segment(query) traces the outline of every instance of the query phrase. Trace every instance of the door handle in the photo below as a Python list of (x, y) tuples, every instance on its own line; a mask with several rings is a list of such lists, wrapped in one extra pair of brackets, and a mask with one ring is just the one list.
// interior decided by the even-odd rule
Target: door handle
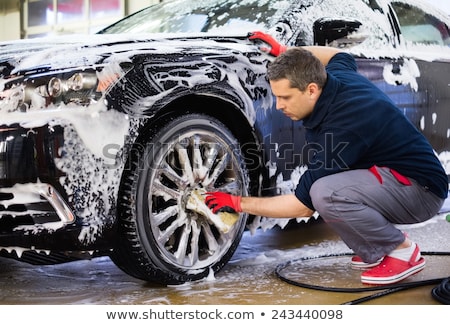
[(420, 72), (418, 67), (415, 61), (411, 59), (407, 59), (405, 60), (393, 61), (388, 64), (384, 67), (383, 75), (386, 82), (390, 84), (401, 85), (409, 85), (415, 92), (418, 89), (417, 78), (420, 77)]
[(392, 69), (391, 70), (394, 75), (399, 75), (401, 72), (401, 65), (398, 61), (394, 61), (392, 65)]

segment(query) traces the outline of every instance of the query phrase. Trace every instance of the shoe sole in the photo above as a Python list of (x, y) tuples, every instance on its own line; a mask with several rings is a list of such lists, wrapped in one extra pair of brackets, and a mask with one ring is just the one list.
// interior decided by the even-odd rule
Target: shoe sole
[(354, 269), (362, 270), (364, 269), (368, 269), (376, 266), (380, 264), (381, 262), (381, 260), (374, 263), (367, 263), (361, 262), (359, 263), (355, 262), (351, 262), (351, 267)]
[(410, 276), (419, 272), (424, 269), (425, 265), (426, 264), (424, 259), (422, 257), (422, 262), (410, 268), (403, 272), (390, 277), (369, 277), (361, 275), (361, 282), (364, 284), (376, 284), (374, 285), (392, 284), (398, 282)]
[(373, 263), (366, 263), (362, 261), (356, 262), (352, 260), (351, 260), (350, 264), (351, 268), (359, 270), (363, 270), (367, 269), (372, 268), (378, 265), (383, 261), (384, 257), (383, 257)]

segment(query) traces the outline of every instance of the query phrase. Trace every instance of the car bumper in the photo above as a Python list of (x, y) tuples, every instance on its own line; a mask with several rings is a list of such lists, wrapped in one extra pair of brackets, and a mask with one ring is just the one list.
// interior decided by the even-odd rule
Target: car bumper
[[(17, 247), (56, 250), (83, 250), (97, 247), (104, 236), (95, 236), (97, 240), (83, 240), (80, 236), (84, 228), (89, 226), (87, 221), (76, 217), (77, 207), (61, 183), (66, 174), (57, 168), (56, 162), (64, 154), (62, 149), (64, 144), (64, 128), (59, 126), (53, 127), (47, 125), (31, 129), (16, 125), (6, 126), (2, 125), (0, 129), (0, 248)], [(102, 230), (113, 227), (109, 225)], [(112, 222), (105, 222), (106, 226)]]

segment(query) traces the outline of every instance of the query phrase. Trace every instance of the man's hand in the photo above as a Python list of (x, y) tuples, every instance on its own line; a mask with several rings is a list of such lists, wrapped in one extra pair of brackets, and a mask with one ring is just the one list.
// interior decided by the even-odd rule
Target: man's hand
[(248, 34), (248, 39), (254, 42), (258, 45), (259, 49), (264, 52), (274, 56), (278, 56), (287, 50), (286, 46), (281, 44), (270, 35), (259, 31), (255, 31)]
[(241, 196), (235, 196), (227, 193), (219, 192), (207, 192), (206, 194), (205, 201), (206, 205), (211, 209), (213, 213), (222, 212), (224, 211), (229, 212), (242, 212), (240, 204), (241, 200)]

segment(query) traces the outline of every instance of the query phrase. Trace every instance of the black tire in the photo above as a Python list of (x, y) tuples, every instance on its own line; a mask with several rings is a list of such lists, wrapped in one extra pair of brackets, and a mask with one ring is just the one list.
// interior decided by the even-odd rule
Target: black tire
[(206, 115), (190, 113), (183, 116), (163, 120), (158, 128), (152, 127), (145, 136), (137, 141), (129, 157), (128, 166), (123, 175), (119, 198), (119, 239), (117, 247), (112, 252), (111, 258), (118, 267), (131, 276), (148, 281), (164, 284), (178, 284), (204, 278), (211, 272), (217, 272), (230, 260), (238, 245), (247, 222), (247, 214), (241, 213), (238, 221), (229, 232), (223, 233), (200, 214), (186, 208), (186, 203), (192, 191), (199, 188), (209, 191), (221, 190), (239, 195), (246, 195), (248, 186), (248, 173), (236, 139), (224, 124)]

